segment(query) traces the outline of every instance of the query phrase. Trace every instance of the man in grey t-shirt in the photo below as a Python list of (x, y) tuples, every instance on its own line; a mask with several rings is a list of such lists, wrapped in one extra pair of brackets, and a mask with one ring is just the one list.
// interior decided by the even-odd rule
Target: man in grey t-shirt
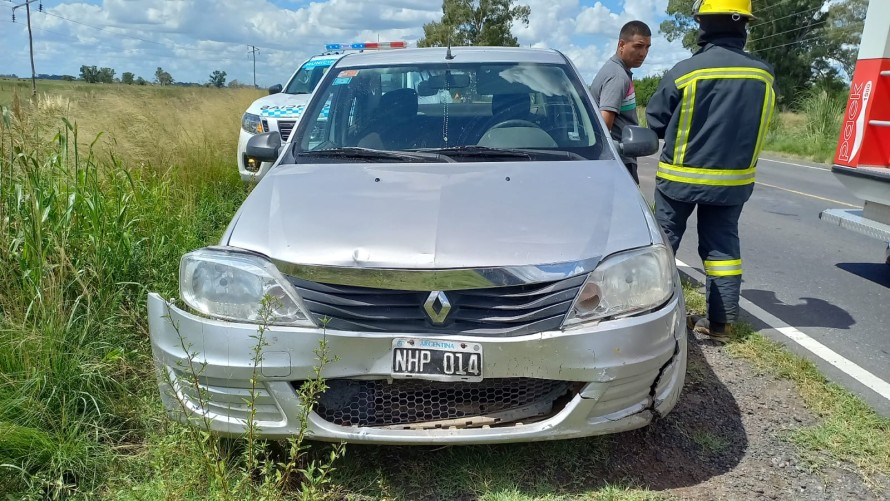
[[(630, 69), (641, 67), (651, 46), (651, 31), (647, 25), (640, 21), (630, 21), (622, 27), (616, 52), (604, 65), (593, 80), (589, 89), (600, 110), (613, 139), (620, 140), (622, 129), (628, 125), (638, 125), (635, 90)], [(622, 156), (622, 160), (635, 181), (639, 185), (636, 159)]]

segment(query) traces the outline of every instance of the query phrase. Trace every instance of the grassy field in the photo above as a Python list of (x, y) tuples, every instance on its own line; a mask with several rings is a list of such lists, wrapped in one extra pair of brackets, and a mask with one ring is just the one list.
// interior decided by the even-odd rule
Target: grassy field
[(0, 455), (0, 492), (36, 498), (109, 493), (117, 485), (156, 481), (156, 471), (170, 472), (169, 462), (189, 461), (159, 410), (145, 324), (145, 297), (149, 289), (176, 296), (178, 261), (183, 252), (215, 242), (245, 195), (234, 165), (236, 136), (242, 111), (260, 94), (255, 91), (54, 84), (34, 102), (23, 98), (22, 88), (0, 80), (0, 284)]
[[(314, 470), (300, 477), (318, 482), (308, 487), (280, 476), (324, 463), (332, 449), (319, 445), (293, 466), (281, 465), (295, 458), (290, 444), (259, 444), (256, 453), (242, 442), (222, 441), (170, 421), (161, 411), (147, 336), (145, 301), (148, 290), (176, 297), (179, 258), (184, 252), (215, 242), (246, 194), (233, 164), (241, 112), (263, 91), (87, 85), (79, 83), (41, 83), (39, 99), (29, 102), (29, 82), (0, 81), (0, 483), (0, 499), (100, 498), (109, 499), (279, 499), (289, 496), (309, 498), (408, 499), (417, 491), (445, 497), (472, 494), (481, 499), (510, 501), (580, 499), (660, 499), (632, 482), (604, 486), (586, 478), (584, 465), (609, 461), (610, 442), (596, 439), (552, 444), (527, 444), (510, 449), (482, 447), (444, 450), (349, 447), (331, 475), (323, 478)], [(825, 418), (821, 426), (796, 435), (797, 443), (858, 464), (867, 472), (890, 467), (887, 424), (843, 391), (826, 383), (813, 368), (749, 332), (732, 345), (733, 351), (796, 382)], [(566, 478), (596, 487), (565, 492)], [(396, 456), (400, 469), (380, 468)], [(695, 307), (696, 293), (689, 290), (690, 304)], [(549, 468), (537, 467), (542, 457)]]

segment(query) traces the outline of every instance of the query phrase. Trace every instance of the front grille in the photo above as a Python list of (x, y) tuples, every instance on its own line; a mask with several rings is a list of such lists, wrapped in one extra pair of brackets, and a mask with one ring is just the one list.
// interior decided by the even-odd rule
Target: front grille
[(286, 142), (289, 138), (294, 128), (296, 121), (288, 121), (278, 120), (278, 129), (283, 142)]
[(430, 427), (468, 427), (503, 424), (545, 416), (559, 410), (573, 393), (577, 391), (577, 384), (572, 382), (525, 378), (488, 379), (477, 383), (448, 383), (418, 380), (351, 380), (345, 379), (327, 380), (328, 389), (321, 395), (315, 410), (322, 418), (337, 425), (366, 427), (395, 426), (413, 427), (425, 423)]
[(452, 308), (441, 325), (434, 324), (423, 306), (431, 293), (427, 291), (408, 291), (325, 284), (289, 277), (312, 314), (318, 319), (327, 319), (326, 327), (333, 330), (443, 334), (455, 333), (496, 336), (513, 336), (558, 329), (585, 279), (583, 275), (555, 282), (520, 286), (444, 291)]

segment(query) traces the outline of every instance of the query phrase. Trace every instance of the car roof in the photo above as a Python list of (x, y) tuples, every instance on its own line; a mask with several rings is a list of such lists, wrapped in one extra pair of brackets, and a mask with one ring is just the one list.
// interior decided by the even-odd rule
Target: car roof
[(450, 62), (456, 64), (466, 62), (511, 63), (522, 62), (531, 63), (562, 64), (566, 63), (565, 57), (558, 51), (551, 49), (543, 49), (508, 47), (451, 47), (451, 53), (454, 59), (446, 59), (447, 48), (442, 47), (406, 49), (379, 51), (368, 51), (344, 55), (338, 66), (375, 66), (383, 64), (394, 64), (431, 63)]
[(322, 60), (326, 60), (335, 61), (340, 58), (346, 54), (340, 53), (326, 53), (312, 56), (307, 60), (313, 61)]

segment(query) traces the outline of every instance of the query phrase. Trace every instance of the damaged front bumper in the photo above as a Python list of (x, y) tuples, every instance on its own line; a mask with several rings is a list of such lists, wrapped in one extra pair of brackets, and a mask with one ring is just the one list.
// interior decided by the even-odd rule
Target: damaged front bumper
[[(300, 432), (304, 406), (297, 391), (302, 382), (313, 377), (319, 345), (324, 340), (331, 361), (323, 366), (321, 375), (330, 387), (305, 423), (307, 436), (311, 439), (386, 444), (474, 444), (535, 441), (608, 434), (642, 427), (673, 409), (684, 383), (687, 359), (687, 338), (682, 293), (678, 286), (673, 298), (661, 308), (648, 314), (569, 329), (515, 337), (447, 336), (451, 340), (479, 343), (484, 351), (484, 380), (480, 383), (442, 383), (419, 380), (391, 380), (392, 340), (412, 333), (385, 333), (350, 332), (279, 326), (267, 327), (257, 353), (259, 326), (204, 318), (185, 312), (153, 293), (147, 300), (152, 348), (159, 371), (162, 400), (170, 413), (183, 420), (223, 435), (236, 436), (245, 433), (252, 419), (257, 437), (286, 438)], [(422, 415), (427, 412), (436, 419), (407, 421), (398, 417)]]

